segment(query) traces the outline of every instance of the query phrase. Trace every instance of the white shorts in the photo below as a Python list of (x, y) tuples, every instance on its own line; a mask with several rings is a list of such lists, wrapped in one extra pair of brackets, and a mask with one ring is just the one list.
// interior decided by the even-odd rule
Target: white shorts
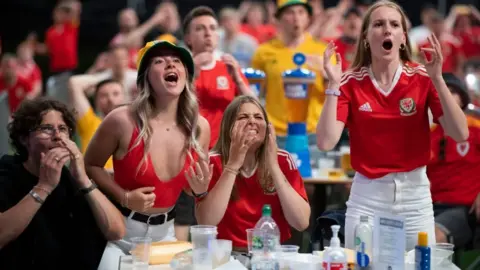
[(114, 270), (119, 269), (120, 256), (130, 255), (128, 254), (132, 247), (130, 239), (134, 237), (148, 237), (152, 238), (152, 242), (172, 241), (176, 241), (174, 226), (174, 219), (159, 225), (151, 225), (138, 221), (134, 220), (131, 218), (135, 212), (131, 211), (129, 217), (125, 217), (126, 233), (125, 237), (119, 241), (108, 242), (103, 254), (98, 270)]
[(406, 251), (413, 250), (417, 242), (418, 232), (423, 231), (428, 233), (429, 246), (436, 243), (435, 232), (434, 214), (430, 190), (430, 183), (426, 173), (426, 167), (421, 167), (409, 172), (392, 173), (380, 178), (374, 179), (370, 179), (359, 173), (355, 175), (347, 205), (346, 219), (345, 224), (345, 248), (354, 249), (354, 231), (355, 227), (359, 222), (361, 215), (368, 215), (370, 224), (373, 226), (375, 212), (384, 212), (405, 217), (406, 241)]

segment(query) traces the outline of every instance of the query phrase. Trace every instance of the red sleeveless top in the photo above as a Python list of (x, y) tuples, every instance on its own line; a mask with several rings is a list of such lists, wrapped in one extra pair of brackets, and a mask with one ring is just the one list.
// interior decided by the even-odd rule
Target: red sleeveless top
[[(142, 139), (139, 145), (132, 149), (131, 148), (138, 137), (139, 133), (138, 128), (135, 126), (129, 145), (127, 154), (120, 160), (113, 159), (114, 179), (119, 186), (127, 190), (132, 190), (143, 187), (155, 187), (154, 192), (156, 196), (154, 207), (161, 208), (167, 208), (175, 205), (183, 189), (189, 185), (184, 172), (188, 169), (191, 162), (189, 156), (186, 157), (184, 167), (178, 174), (178, 175), (166, 181), (159, 179), (154, 169), (150, 155), (148, 154), (142, 165), (138, 168), (144, 157), (144, 143)], [(196, 154), (193, 150), (192, 155), (195, 160), (197, 159)]]

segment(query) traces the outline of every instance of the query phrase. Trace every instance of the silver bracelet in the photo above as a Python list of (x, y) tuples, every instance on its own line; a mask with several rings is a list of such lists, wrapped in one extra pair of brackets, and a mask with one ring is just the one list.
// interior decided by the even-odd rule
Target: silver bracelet
[(338, 90), (330, 89), (326, 89), (325, 91), (325, 95), (328, 95), (337, 96), (337, 97), (341, 95), (341, 92)]
[(43, 203), (46, 201), (42, 199), (39, 194), (32, 190), (29, 193), (30, 197), (31, 195), (33, 199), (40, 204), (43, 205)]

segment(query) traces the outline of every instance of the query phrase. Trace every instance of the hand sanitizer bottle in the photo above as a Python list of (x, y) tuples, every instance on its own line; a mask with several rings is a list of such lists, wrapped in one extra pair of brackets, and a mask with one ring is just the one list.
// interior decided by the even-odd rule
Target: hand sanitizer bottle
[(323, 262), (323, 266), (325, 270), (347, 270), (347, 258), (346, 254), (344, 250), (340, 245), (340, 239), (338, 238), (338, 234), (340, 227), (339, 225), (331, 225), (332, 233), (333, 233), (328, 251), (324, 255)]

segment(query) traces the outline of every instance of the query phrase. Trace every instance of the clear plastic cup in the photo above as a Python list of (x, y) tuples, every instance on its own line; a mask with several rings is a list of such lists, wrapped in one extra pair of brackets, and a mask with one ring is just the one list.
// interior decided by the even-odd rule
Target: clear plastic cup
[(294, 254), (298, 253), (299, 249), (299, 246), (295, 245), (281, 245), (279, 248), (279, 252), (284, 253), (290, 253), (288, 254), (296, 253)]
[(454, 245), (455, 244), (447, 243), (437, 243), (436, 245), (435, 243), (434, 249), (433, 256), (434, 254), (434, 259), (439, 262), (446, 259), (449, 261), (453, 261)]
[(299, 246), (293, 245), (282, 245), (277, 248), (276, 256), (280, 266), (280, 269), (294, 269), (292, 268), (291, 268), (290, 264), (294, 262), (298, 254), (299, 248)]
[(152, 239), (149, 237), (135, 237), (131, 238), (132, 247), (131, 251), (133, 264), (133, 268), (136, 269), (148, 269), (150, 256), (151, 247)]
[(257, 245), (263, 243), (263, 239), (264, 237), (265, 231), (260, 229), (256, 229), (252, 228), (253, 229), (248, 229), (246, 230), (247, 234), (247, 245), (249, 254), (253, 254), (251, 253), (255, 250), (254, 249), (262, 248)]
[(212, 261), (213, 267), (214, 269), (220, 266), (229, 262), (232, 251), (232, 241), (228, 240), (222, 240), (216, 239), (218, 240), (213, 241), (213, 252)]
[(213, 240), (215, 242), (217, 235), (217, 226), (199, 225), (195, 225), (190, 228), (191, 237), (193, 248), (193, 259), (194, 269), (212, 269)]

